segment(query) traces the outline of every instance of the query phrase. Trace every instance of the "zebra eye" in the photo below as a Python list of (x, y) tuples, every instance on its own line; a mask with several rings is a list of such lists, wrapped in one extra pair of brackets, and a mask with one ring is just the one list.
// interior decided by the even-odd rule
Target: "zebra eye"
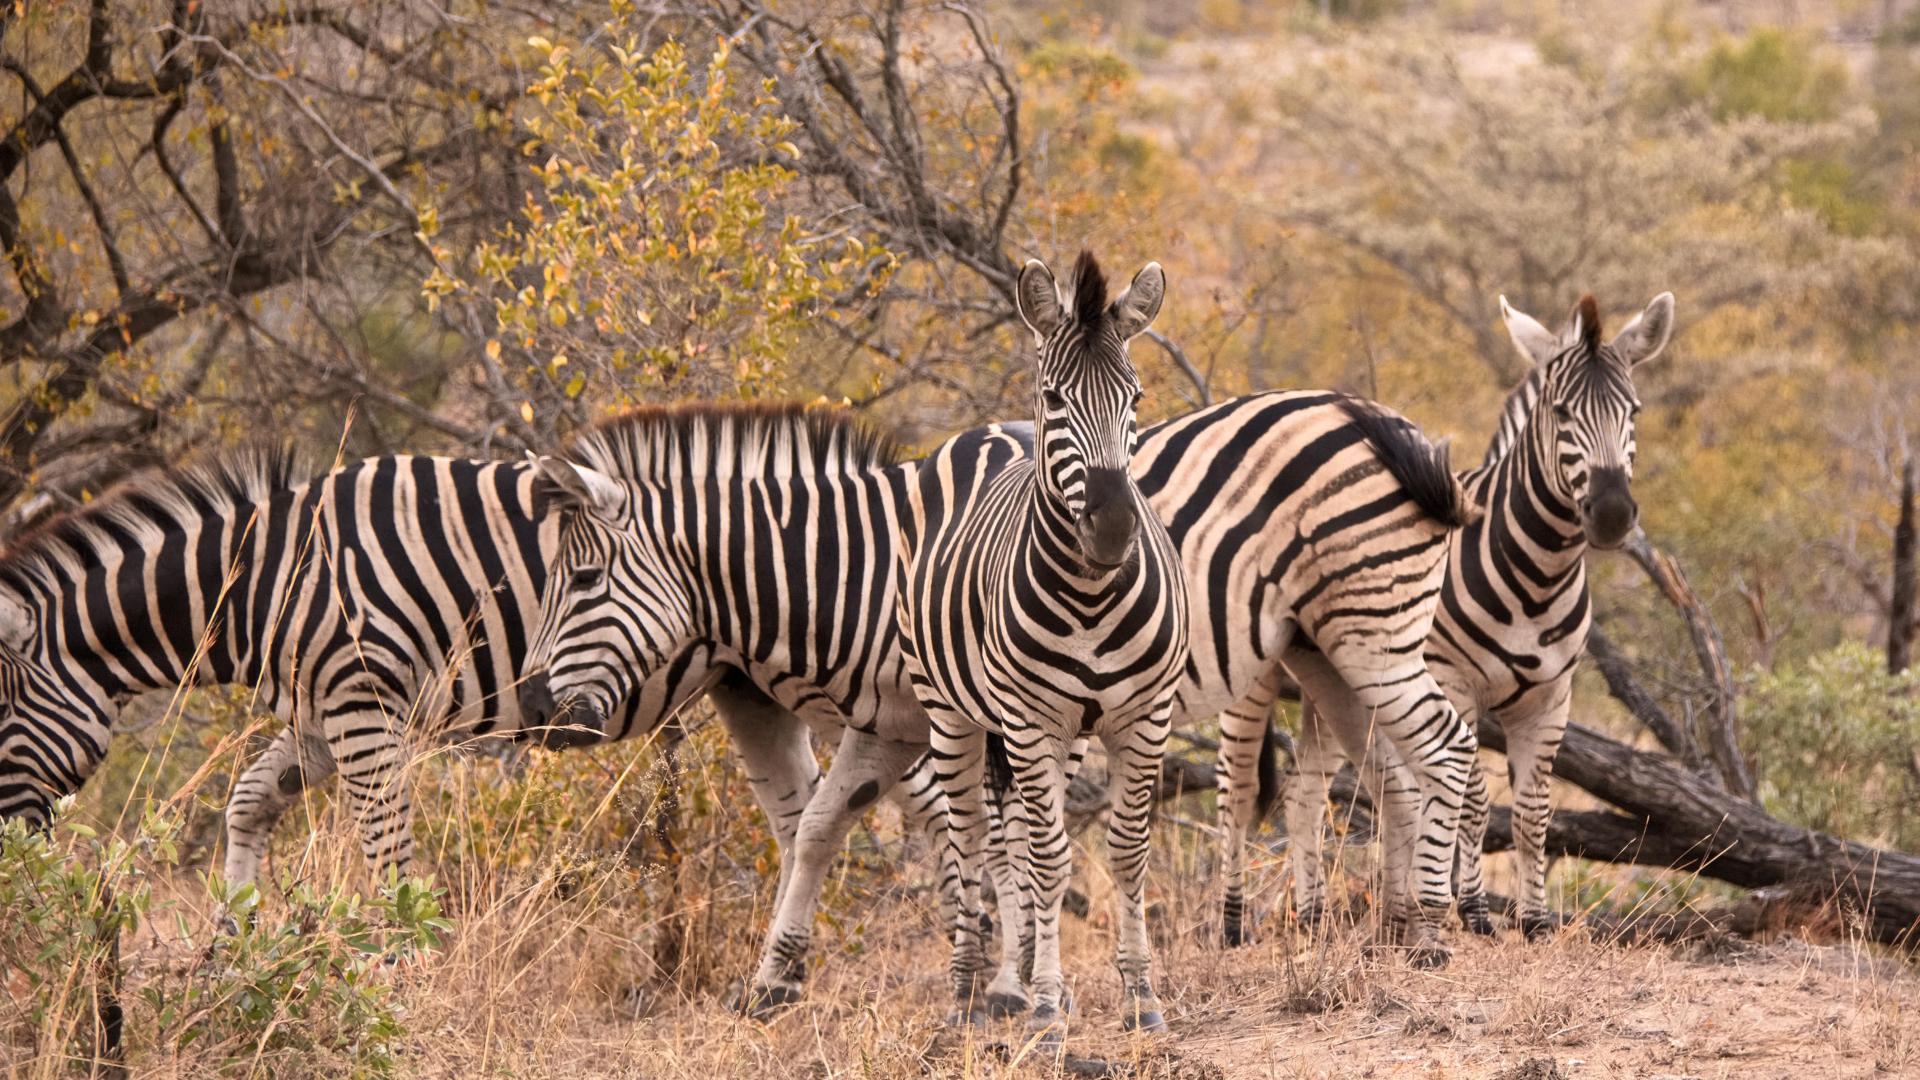
[(598, 586), (603, 576), (602, 569), (595, 567), (587, 567), (576, 570), (570, 578), (571, 589), (578, 591), (586, 591), (591, 590)]
[(1064, 397), (1056, 390), (1052, 388), (1047, 388), (1042, 391), (1042, 401), (1044, 406), (1048, 411), (1057, 412), (1065, 411), (1067, 407)]
[(1556, 419), (1564, 423), (1571, 422), (1573, 418), (1570, 408), (1563, 404), (1559, 403), (1555, 403), (1552, 408), (1553, 414)]
[(1131, 407), (1137, 411), (1144, 399), (1144, 390), (1136, 390), (1132, 398)]

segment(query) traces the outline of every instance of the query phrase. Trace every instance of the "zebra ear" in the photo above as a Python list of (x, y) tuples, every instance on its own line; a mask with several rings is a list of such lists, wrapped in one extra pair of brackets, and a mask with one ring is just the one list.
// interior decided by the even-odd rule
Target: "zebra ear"
[(625, 504), (625, 493), (619, 483), (599, 471), (549, 455), (543, 455), (534, 459), (542, 479), (553, 485), (561, 502), (577, 507), (605, 520), (615, 520)]
[(1166, 292), (1165, 272), (1157, 262), (1150, 262), (1134, 276), (1127, 290), (1113, 301), (1110, 310), (1115, 330), (1123, 341), (1131, 339), (1147, 329), (1157, 316)]
[(1664, 292), (1652, 300), (1644, 310), (1616, 335), (1611, 344), (1617, 355), (1631, 367), (1652, 360), (1662, 352), (1670, 339), (1673, 324), (1674, 298), (1670, 292)]
[(1016, 285), (1016, 305), (1023, 320), (1036, 335), (1044, 339), (1057, 329), (1063, 318), (1063, 308), (1054, 277), (1044, 263), (1036, 259), (1030, 259), (1021, 270)]
[(32, 644), (35, 634), (34, 622), (29, 608), (10, 588), (0, 588), (0, 641), (17, 651), (25, 651)]
[(1531, 364), (1541, 365), (1562, 350), (1562, 339), (1548, 330), (1532, 317), (1511, 307), (1503, 294), (1499, 299), (1500, 311), (1511, 340), (1521, 357)]

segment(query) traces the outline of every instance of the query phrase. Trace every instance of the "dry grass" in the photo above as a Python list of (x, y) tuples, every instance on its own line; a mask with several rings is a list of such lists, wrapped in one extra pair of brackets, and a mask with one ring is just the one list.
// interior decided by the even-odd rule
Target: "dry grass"
[[(717, 731), (701, 733), (687, 748), (677, 855), (666, 866), (645, 824), (666, 785), (645, 746), (535, 757), (526, 774), (510, 778), (489, 760), (421, 766), (416, 801), (421, 866), (435, 874), (456, 929), (441, 950), (386, 962), (372, 974), (402, 1007), (396, 1071), (401, 1076), (634, 1077), (686, 1080), (1036, 1076), (1050, 1073), (1026, 1056), (1017, 1024), (957, 1036), (944, 1030), (946, 946), (934, 923), (930, 868), (887, 808), (857, 831), (826, 892), (808, 1001), (767, 1026), (737, 1018), (723, 1004), (755, 961), (776, 863), (772, 845)], [(1862, 943), (1809, 944), (1789, 938), (1727, 956), (1597, 942), (1574, 930), (1542, 945), (1452, 935), (1456, 960), (1443, 972), (1413, 971), (1363, 923), (1307, 935), (1271, 920), (1247, 949), (1219, 950), (1206, 810), (1190, 807), (1167, 816), (1158, 831), (1151, 909), (1160, 983), (1173, 1034), (1138, 1038), (1118, 1030), (1105, 871), (1096, 853), (1081, 852), (1077, 885), (1093, 900), (1089, 919), (1067, 919), (1064, 957), (1078, 1004), (1069, 1052), (1153, 1077), (1920, 1076), (1920, 974)], [(248, 1073), (244, 1041), (179, 1050), (154, 1035), (161, 1025), (142, 992), (206, 968), (211, 911), (198, 875), (217, 855), (208, 846), (154, 880), (157, 912), (124, 943), (130, 1059), (135, 1075), (184, 1078)], [(351, 823), (322, 795), (288, 816), (268, 871), (269, 920), (289, 887), (366, 889)], [(1684, 905), (1702, 890), (1691, 878), (1645, 879), (1570, 868), (1556, 877), (1562, 907)], [(60, 1075), (60, 1060), (34, 1055), (25, 999), (12, 983), (0, 1021), (0, 1077)], [(274, 1080), (340, 1075), (352, 1056), (314, 1052), (261, 1061)], [(1261, 911), (1279, 907), (1284, 860), (1265, 852), (1252, 860), (1254, 902)], [(1357, 865), (1333, 873), (1347, 904), (1364, 909), (1365, 855), (1337, 848)], [(217, 798), (189, 799), (189, 835), (217, 835)], [(95, 806), (94, 820), (127, 827), (119, 807)], [(175, 763), (178, 774), (218, 775), (191, 759)], [(637, 834), (641, 860), (621, 853)]]
[[(766, 1026), (737, 1018), (722, 1005), (732, 982), (751, 971), (768, 892), (752, 817), (716, 768), (695, 772), (688, 854), (676, 873), (601, 857), (487, 817), (503, 806), (482, 764), (455, 771), (437, 790), (460, 793), (451, 809), (493, 840), (487, 863), (447, 853), (448, 822), (422, 822), (458, 928), (442, 950), (382, 967), (405, 1013), (398, 1073), (411, 1076), (642, 1077), (670, 1080), (1045, 1076), (1026, 1058), (1017, 1025), (955, 1036), (943, 1030), (945, 946), (933, 925), (925, 859), (899, 859), (902, 844), (886, 821), (860, 834), (831, 887), (808, 1002)], [(1213, 946), (1212, 899), (1195, 833), (1163, 828), (1155, 893), (1161, 982), (1174, 1033), (1145, 1039), (1118, 1030), (1102, 874), (1083, 870), (1080, 883), (1095, 899), (1091, 919), (1068, 919), (1065, 957), (1080, 1005), (1069, 1050), (1153, 1077), (1920, 1076), (1920, 980), (1910, 968), (1858, 945), (1780, 941), (1725, 960), (1665, 948), (1600, 944), (1575, 931), (1540, 946), (1454, 937), (1456, 961), (1443, 972), (1414, 972), (1359, 925), (1308, 936), (1270, 923), (1254, 946), (1228, 953)], [(205, 950), (205, 903), (185, 872), (161, 889), (185, 918), (192, 940), (179, 939), (170, 920), (150, 924), (126, 943), (135, 1074), (189, 1078), (222, 1074), (202, 1054), (175, 1054), (142, 1035), (152, 1015), (137, 993), (163, 972), (193, 969)], [(284, 829), (277, 865), (311, 883), (365, 881), (346, 821), (322, 806), (315, 839)], [(601, 812), (610, 815), (649, 783), (643, 771), (609, 764), (619, 782)], [(659, 972), (653, 957), (670, 927), (686, 935), (677, 976)], [(48, 1075), (54, 1063), (24, 1058), (17, 1044), (5, 1076)], [(574, 827), (589, 838), (609, 833), (592, 811)], [(537, 791), (553, 782), (541, 764), (523, 781)], [(550, 829), (537, 804), (512, 811)], [(312, 1073), (331, 1075), (343, 1062), (314, 1058)], [(1270, 902), (1278, 867), (1261, 867)]]

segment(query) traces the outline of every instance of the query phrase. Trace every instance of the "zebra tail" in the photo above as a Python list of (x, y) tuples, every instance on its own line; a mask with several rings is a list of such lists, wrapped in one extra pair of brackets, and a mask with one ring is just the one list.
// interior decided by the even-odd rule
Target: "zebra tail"
[(1256, 814), (1252, 824), (1256, 825), (1267, 820), (1281, 792), (1277, 762), (1277, 743), (1276, 730), (1270, 715), (1263, 734), (1257, 766)]
[(988, 731), (985, 741), (985, 762), (987, 782), (990, 792), (1002, 800), (1013, 789), (1014, 781), (1013, 769), (1008, 755), (1004, 735)]
[(1460, 528), (1477, 519), (1481, 513), (1451, 470), (1449, 443), (1433, 444), (1415, 424), (1369, 401), (1343, 395), (1338, 404), (1377, 452), (1386, 468), (1404, 488), (1411, 499), (1429, 516), (1450, 528)]

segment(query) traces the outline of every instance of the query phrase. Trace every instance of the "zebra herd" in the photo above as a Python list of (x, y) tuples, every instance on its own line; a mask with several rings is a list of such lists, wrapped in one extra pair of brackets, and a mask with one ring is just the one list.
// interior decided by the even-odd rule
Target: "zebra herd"
[[(404, 868), (413, 853), (406, 770), (421, 745), (504, 736), (563, 748), (647, 735), (702, 694), (711, 700), (776, 835), (781, 859), (772, 920), (744, 1005), (762, 1014), (799, 999), (822, 884), (855, 819), (889, 792), (936, 849), (957, 1021), (1017, 1012), (1054, 1041), (1065, 1028), (1057, 927), (1069, 862), (1064, 791), (1091, 737), (1103, 741), (1112, 774), (1108, 847), (1116, 882), (1115, 949), (1129, 1027), (1164, 1027), (1150, 975), (1144, 895), (1152, 790), (1171, 727), (1220, 717), (1225, 942), (1245, 939), (1245, 836), (1265, 810), (1260, 773), (1272, 702), (1289, 678), (1303, 691), (1302, 728), (1285, 804), (1296, 915), (1317, 918), (1323, 901), (1320, 850), (1328, 781), (1350, 759), (1383, 819), (1388, 908), (1416, 964), (1445, 963), (1444, 920), (1455, 903), (1468, 930), (1492, 934), (1478, 858), (1489, 807), (1470, 720), (1491, 716), (1506, 728), (1520, 874), (1519, 923), (1530, 938), (1550, 927), (1544, 888), (1548, 782), (1589, 620), (1585, 552), (1619, 546), (1633, 529), (1634, 367), (1658, 355), (1671, 335), (1673, 298), (1664, 293), (1609, 341), (1589, 296), (1558, 335), (1500, 301), (1509, 334), (1533, 372), (1510, 396), (1485, 463), (1459, 475), (1412, 424), (1384, 407), (1330, 391), (1257, 392), (1134, 433), (1141, 388), (1126, 347), (1159, 313), (1166, 277), (1150, 263), (1117, 298), (1085, 253), (1063, 289), (1038, 261), (1019, 274), (1016, 307), (1038, 344), (1034, 419), (965, 432), (918, 460), (837, 409), (717, 404), (631, 409), (580, 432), (564, 453), (517, 463), (390, 455), (304, 479), (289, 454), (252, 448), (145, 476), (14, 541), (0, 556), (0, 814), (44, 823), (103, 759), (120, 704), (138, 693), (190, 684), (246, 684), (285, 726), (233, 788), (224, 875), (235, 885), (255, 879), (275, 822), (305, 789), (338, 771), (371, 865)], [(985, 987), (984, 878), (994, 883), (1002, 954)], [(817, 766), (814, 733), (838, 740), (829, 770)]]

